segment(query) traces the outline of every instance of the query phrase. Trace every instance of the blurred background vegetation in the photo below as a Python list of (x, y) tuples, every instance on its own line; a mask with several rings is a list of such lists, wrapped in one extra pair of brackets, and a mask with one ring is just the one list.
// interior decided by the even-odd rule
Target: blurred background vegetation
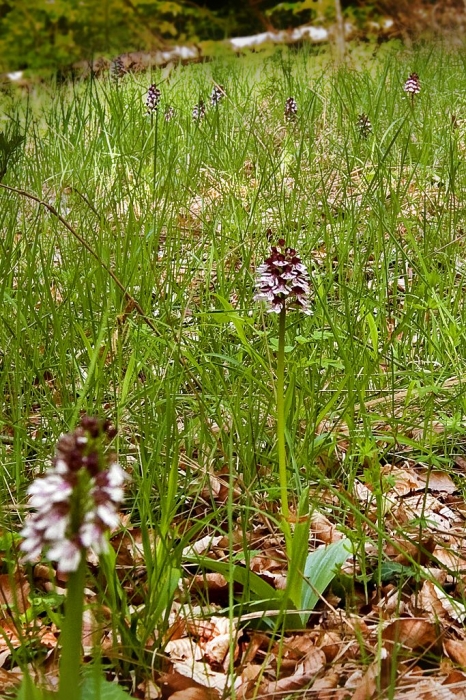
[[(267, 30), (287, 29), (306, 24), (331, 24), (335, 18), (335, 0), (290, 0), (282, 2), (275, 0), (207, 0), (196, 2), (192, 0), (0, 0), (0, 72), (29, 69), (38, 71), (65, 69), (81, 61), (90, 61), (99, 56), (113, 57), (127, 51), (153, 51), (174, 44), (208, 42), (235, 36), (248, 35)], [(464, 11), (464, 0), (443, 0), (439, 3), (431, 0), (342, 0), (341, 4), (346, 18), (358, 27), (365, 27), (369, 21), (388, 15), (398, 19), (412, 16), (416, 6), (428, 13), (436, 11), (439, 5)]]

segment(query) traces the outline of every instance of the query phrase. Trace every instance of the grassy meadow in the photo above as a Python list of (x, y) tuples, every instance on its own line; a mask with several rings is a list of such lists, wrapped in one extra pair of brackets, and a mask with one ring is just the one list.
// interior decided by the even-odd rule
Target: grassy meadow
[[(88, 559), (83, 652), (88, 675), (82, 698), (93, 698), (93, 670), (112, 683), (109, 697), (164, 698), (412, 698), (466, 681), (464, 516), (466, 329), (465, 203), (466, 49), (432, 44), (411, 48), (392, 42), (350, 46), (346, 65), (337, 66), (327, 48), (290, 48), (129, 75), (3, 90), (0, 125), (5, 140), (25, 136), (9, 159), (0, 140), (6, 172), (1, 182), (0, 235), (1, 473), (0, 673), (1, 697), (16, 697), (16, 681), (29, 674), (38, 688), (56, 689), (65, 582), (50, 563), (20, 564), (18, 549), (30, 482), (48, 466), (60, 435), (74, 429), (82, 413), (108, 417), (119, 431), (111, 447), (129, 475), (120, 529), (112, 534), (110, 554)], [(278, 318), (254, 299), (256, 270), (279, 238), (297, 250), (311, 277), (311, 315), (289, 313), (286, 324), (284, 397), (288, 533), (294, 544), (286, 547), (277, 452), (277, 382)], [(328, 565), (330, 586), (321, 585), (309, 555), (343, 539), (349, 543), (343, 568)], [(145, 100), (152, 82), (161, 92), (160, 108), (147, 116)], [(290, 604), (285, 581), (292, 570), (304, 607)], [(421, 92), (411, 97), (402, 87), (411, 72), (420, 75)], [(297, 115), (285, 120), (284, 107), (290, 95), (296, 99)], [(209, 104), (215, 84), (226, 94), (216, 105)], [(202, 99), (206, 116), (194, 120), (192, 110)], [(361, 134), (359, 115), (367, 115), (372, 128)]]

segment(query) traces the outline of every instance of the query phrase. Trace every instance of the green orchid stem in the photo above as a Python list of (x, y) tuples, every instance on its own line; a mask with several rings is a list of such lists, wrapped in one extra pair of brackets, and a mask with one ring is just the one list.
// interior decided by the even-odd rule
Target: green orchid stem
[(285, 429), (285, 390), (284, 386), (285, 378), (285, 345), (286, 323), (286, 308), (283, 304), (279, 317), (279, 332), (277, 362), (277, 390), (276, 394), (277, 410), (277, 435), (278, 457), (279, 473), (280, 493), (282, 517), (282, 527), (285, 538), (287, 554), (290, 558), (291, 552), (291, 533), (289, 521), (288, 490), (286, 458)]
[(59, 687), (58, 700), (80, 700), (81, 696), (80, 681), (81, 656), (82, 648), (82, 622), (84, 606), (84, 590), (85, 584), (86, 562), (83, 554), (78, 569), (74, 572), (70, 573), (67, 588), (67, 596), (65, 606), (65, 618), (61, 635), (61, 643), (62, 649), (59, 672)]

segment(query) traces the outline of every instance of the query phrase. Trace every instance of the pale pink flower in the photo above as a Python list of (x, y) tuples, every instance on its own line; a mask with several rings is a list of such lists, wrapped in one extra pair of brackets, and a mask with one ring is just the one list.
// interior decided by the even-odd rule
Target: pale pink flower
[(106, 422), (84, 417), (75, 431), (60, 438), (53, 464), (44, 477), (40, 477), (33, 482), (28, 490), (30, 497), (29, 505), (35, 510), (25, 522), (22, 532), (23, 540), (20, 547), (25, 561), (35, 561), (43, 552), (49, 560), (57, 561), (58, 569), (64, 573), (76, 570), (86, 549), (90, 547), (97, 554), (105, 552), (108, 546), (106, 532), (119, 526), (118, 507), (123, 499), (123, 486), (128, 477), (120, 465), (102, 453), (102, 441), (115, 435)]
[(405, 92), (406, 92), (412, 96), (416, 94), (420, 93), (421, 88), (419, 76), (415, 73), (411, 73), (405, 83), (403, 88)]
[(254, 297), (254, 301), (264, 301), (268, 306), (268, 312), (280, 313), (284, 309), (298, 309), (307, 314), (311, 313), (309, 306), (310, 282), (306, 267), (301, 261), (293, 248), (285, 246), (285, 241), (280, 239), (277, 245), (272, 247), (270, 256), (258, 267), (256, 275), (256, 285), (257, 291)]

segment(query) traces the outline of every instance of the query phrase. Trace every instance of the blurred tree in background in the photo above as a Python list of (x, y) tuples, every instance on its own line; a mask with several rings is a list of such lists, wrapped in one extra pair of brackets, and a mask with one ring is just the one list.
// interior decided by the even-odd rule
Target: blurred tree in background
[(297, 0), (279, 3), (275, 0), (200, 0), (196, 3), (192, 0), (0, 0), (0, 71), (10, 71), (31, 68), (36, 70), (65, 68), (80, 60), (90, 60), (99, 55), (114, 56), (127, 51), (149, 51), (162, 48), (171, 43), (196, 42), (222, 39), (230, 36), (251, 34), (267, 30), (287, 28), (332, 16), (335, 0)]
[[(79, 61), (89, 61), (100, 55), (111, 57), (127, 51), (148, 51), (163, 48), (170, 44), (219, 40), (230, 36), (247, 35), (274, 29), (285, 29), (308, 23), (333, 22), (335, 17), (335, 0), (216, 0), (0, 0), (0, 71), (10, 71), (28, 68), (36, 70), (66, 68)], [(407, 6), (407, 13), (416, 5), (435, 5), (433, 0), (343, 0), (341, 4), (353, 22), (365, 19), (380, 10), (389, 15), (399, 13), (400, 6)], [(462, 4), (464, 0), (443, 0), (443, 4)]]

